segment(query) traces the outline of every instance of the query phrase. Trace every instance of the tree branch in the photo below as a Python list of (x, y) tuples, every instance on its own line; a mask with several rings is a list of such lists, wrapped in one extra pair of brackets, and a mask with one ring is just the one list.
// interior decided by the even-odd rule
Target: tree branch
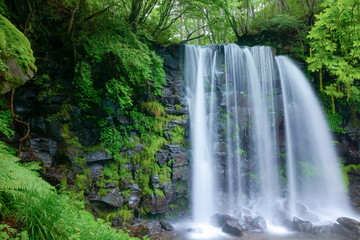
[(160, 31), (160, 32), (165, 30), (169, 28), (171, 25), (175, 23), (177, 19), (178, 19), (183, 15), (181, 14), (179, 15), (175, 18), (171, 20), (168, 26), (164, 26)]
[(98, 15), (103, 13), (113, 6), (116, 4), (114, 4), (109, 6), (108, 6), (104, 9), (99, 11), (84, 19), (82, 22), (84, 22), (88, 21)]
[(206, 35), (203, 34), (198, 36), (197, 36), (193, 38), (184, 40), (183, 42), (186, 42), (198, 39)]
[(187, 38), (188, 40), (190, 36), (199, 30), (206, 28), (208, 26), (216, 23), (219, 22), (218, 19), (217, 21), (204, 25), (196, 29), (190, 33), (188, 34)]

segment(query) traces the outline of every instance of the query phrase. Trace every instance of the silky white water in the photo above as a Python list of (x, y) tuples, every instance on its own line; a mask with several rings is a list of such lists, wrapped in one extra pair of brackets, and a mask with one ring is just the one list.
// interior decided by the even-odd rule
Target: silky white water
[[(288, 189), (290, 200), (290, 210), (296, 214), (296, 202), (300, 202), (304, 204), (315, 211), (319, 211), (323, 214), (331, 215), (337, 212), (349, 212), (349, 206), (346, 200), (345, 188), (343, 182), (337, 155), (333, 146), (332, 139), (322, 110), (310, 85), (305, 77), (302, 73), (290, 59), (284, 56), (276, 57), (276, 61), (279, 69), (281, 84), (283, 91), (283, 96), (286, 132), (287, 173)], [(306, 175), (312, 175), (307, 178)]]
[[(197, 126), (192, 129), (191, 139), (192, 145), (192, 157), (194, 160), (192, 166), (192, 176), (193, 180), (196, 184), (192, 184), (192, 195), (195, 200), (192, 206), (197, 210), (193, 212), (193, 218), (195, 222), (200, 222), (208, 218), (211, 214), (215, 213), (214, 206), (214, 175), (212, 172), (213, 163), (210, 142), (210, 136), (211, 132), (209, 131), (208, 116), (206, 107), (207, 107), (205, 96), (205, 79), (209, 79), (209, 70), (211, 74), (211, 68), (206, 67), (212, 59), (208, 54), (212, 54), (211, 49), (207, 48), (202, 48), (194, 46), (187, 46), (185, 54), (185, 69), (187, 69), (185, 76), (188, 86), (188, 98), (189, 110), (191, 117), (191, 126)], [(192, 66), (198, 66), (195, 68)]]
[(270, 47), (240, 47), (234, 44), (203, 47), (189, 45), (185, 46), (184, 64), (184, 77), (186, 81), (190, 120), (192, 184), (192, 207), (193, 221), (198, 224), (207, 223), (213, 213), (226, 213), (241, 219), (244, 215), (263, 216), (271, 224), (275, 213), (280, 210), (313, 222), (329, 220), (348, 214), (350, 210), (337, 157), (323, 112), (309, 83), (296, 65), (286, 57), (274, 57)]

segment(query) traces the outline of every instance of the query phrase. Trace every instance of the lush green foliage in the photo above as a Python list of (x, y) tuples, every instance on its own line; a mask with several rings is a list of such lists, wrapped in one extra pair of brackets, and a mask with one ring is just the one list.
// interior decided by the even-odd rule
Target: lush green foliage
[(134, 98), (147, 93), (149, 97), (156, 96), (161, 94), (162, 85), (165, 83), (164, 72), (161, 59), (143, 43), (137, 37), (126, 24), (118, 26), (102, 26), (95, 34), (87, 32), (83, 32), (79, 40), (84, 50), (79, 56), (79, 60), (75, 72), (74, 84), (78, 90), (77, 94), (80, 104), (84, 108), (88, 108), (94, 104), (99, 104), (106, 99), (115, 104), (119, 104), (121, 111), (127, 110), (134, 105)]
[(360, 3), (356, 0), (343, 0), (341, 1), (326, 1), (324, 4), (325, 10), (317, 16), (317, 20), (314, 26), (311, 30), (308, 36), (311, 42), (312, 53), (308, 59), (309, 69), (312, 71), (320, 72), (324, 70), (328, 71), (330, 74), (336, 78), (325, 87), (325, 93), (332, 97), (333, 111), (335, 113), (334, 98), (341, 98), (346, 95), (348, 100), (350, 100), (352, 90), (358, 93), (356, 80), (360, 79), (360, 67), (359, 63), (360, 57), (360, 53), (358, 50), (360, 46), (360, 36), (359, 38), (360, 24), (358, 20), (360, 17)]
[(9, 140), (14, 133), (14, 131), (8, 127), (12, 121), (10, 110), (1, 110), (0, 113), (0, 133), (4, 135)]
[(344, 129), (341, 127), (343, 119), (342, 115), (341, 115), (338, 113), (327, 113), (327, 118), (329, 127), (332, 132), (337, 133), (345, 133)]
[[(28, 236), (29, 239), (55, 239), (59, 238), (64, 239), (130, 239), (127, 235), (110, 228), (103, 220), (99, 219), (96, 222), (93, 217), (89, 212), (85, 211), (82, 203), (74, 199), (70, 199), (65, 193), (60, 195), (56, 193), (55, 189), (50, 185), (39, 177), (35, 170), (39, 169), (38, 163), (19, 164), (18, 159), (12, 155), (13, 151), (2, 142), (0, 142), (0, 167), (2, 170), (0, 173), (0, 221), (15, 217), (17, 222), (26, 232), (21, 233), (22, 236)], [(2, 226), (8, 228), (7, 226), (1, 225)]]

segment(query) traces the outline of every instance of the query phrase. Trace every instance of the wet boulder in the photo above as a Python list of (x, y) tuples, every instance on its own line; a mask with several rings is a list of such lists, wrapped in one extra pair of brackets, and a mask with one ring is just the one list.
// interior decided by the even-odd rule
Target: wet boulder
[(167, 231), (171, 231), (175, 229), (174, 228), (169, 222), (162, 220), (164, 221), (160, 221), (160, 224), (163, 229)]
[(311, 232), (312, 233), (316, 235), (322, 234), (322, 233), (326, 232), (330, 232), (331, 230), (331, 224), (327, 224), (329, 225), (321, 225), (313, 226)]
[(221, 227), (223, 232), (234, 236), (242, 236), (243, 234), (243, 228), (240, 224), (237, 218), (233, 217), (229, 215), (223, 214), (219, 214), (219, 213), (211, 216), (210, 220), (211, 224), (215, 227)]
[(302, 220), (296, 217), (294, 217), (293, 220), (293, 229), (300, 232), (304, 232), (309, 233), (311, 232), (313, 227), (311, 222)]
[(253, 226), (258, 229), (265, 230), (267, 229), (267, 225), (265, 220), (262, 216), (258, 216), (254, 218), (252, 222), (252, 226)]
[(224, 218), (224, 224), (222, 228), (222, 231), (225, 233), (229, 234), (233, 236), (241, 236), (243, 235), (243, 231), (242, 227), (239, 223), (239, 222), (236, 218), (226, 215)]
[(281, 210), (279, 210), (274, 214), (273, 219), (275, 225), (279, 225), (284, 227), (290, 230), (293, 228), (293, 224), (292, 217), (288, 212)]
[(101, 201), (108, 204), (109, 205), (114, 207), (118, 207), (118, 208), (122, 207), (123, 203), (123, 198), (120, 191), (116, 189), (111, 189), (113, 190), (108, 191), (106, 195), (107, 196), (101, 197)]
[(24, 154), (23, 160), (27, 161), (26, 160), (26, 157), (42, 161), (45, 164), (46, 168), (50, 168), (53, 164), (55, 161), (55, 157), (57, 150), (57, 143), (53, 140), (49, 138), (33, 138), (31, 139), (30, 140), (30, 148), (32, 149), (31, 154)]
[(88, 151), (90, 152), (86, 152), (85, 156), (87, 164), (88, 163), (90, 163), (104, 161), (108, 161), (112, 159), (114, 157), (110, 154), (109, 154), (105, 151)]
[(263, 217), (259, 216), (258, 216), (254, 218), (250, 216), (245, 215), (244, 218), (245, 223), (247, 227), (247, 229), (252, 230), (265, 230), (267, 229), (267, 225), (265, 219)]
[(131, 209), (135, 209), (139, 207), (141, 200), (141, 198), (142, 192), (138, 184), (133, 184), (131, 187), (131, 192), (129, 200), (129, 206)]
[(152, 214), (163, 213), (165, 213), (169, 211), (169, 207), (167, 199), (163, 196), (160, 196), (156, 194), (153, 194), (152, 197), (151, 203), (151, 207), (150, 209)]
[(347, 237), (351, 239), (360, 239), (360, 222), (357, 221), (353, 219), (345, 217), (342, 217), (337, 219), (338, 224), (336, 223), (333, 224), (332, 231), (333, 232), (343, 236)]

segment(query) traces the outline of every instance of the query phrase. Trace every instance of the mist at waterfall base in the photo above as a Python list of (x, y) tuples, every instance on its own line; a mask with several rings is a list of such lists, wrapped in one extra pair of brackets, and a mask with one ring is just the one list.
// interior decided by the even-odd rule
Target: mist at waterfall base
[(283, 214), (309, 221), (315, 225), (330, 221), (334, 222), (338, 217), (353, 216), (344, 184), (338, 160), (322, 109), (308, 81), (296, 65), (288, 58), (284, 56), (274, 57), (270, 47), (240, 47), (234, 44), (202, 47), (191, 45), (185, 45), (183, 72), (187, 88), (187, 97), (190, 118), (192, 185), (192, 218), (191, 227), (196, 230), (186, 236), (190, 239), (226, 239), (226, 235), (219, 229), (211, 227), (210, 218), (217, 213), (227, 214), (235, 217), (241, 221), (244, 216), (262, 216), (266, 221), (268, 232), (287, 233), (279, 217)]

